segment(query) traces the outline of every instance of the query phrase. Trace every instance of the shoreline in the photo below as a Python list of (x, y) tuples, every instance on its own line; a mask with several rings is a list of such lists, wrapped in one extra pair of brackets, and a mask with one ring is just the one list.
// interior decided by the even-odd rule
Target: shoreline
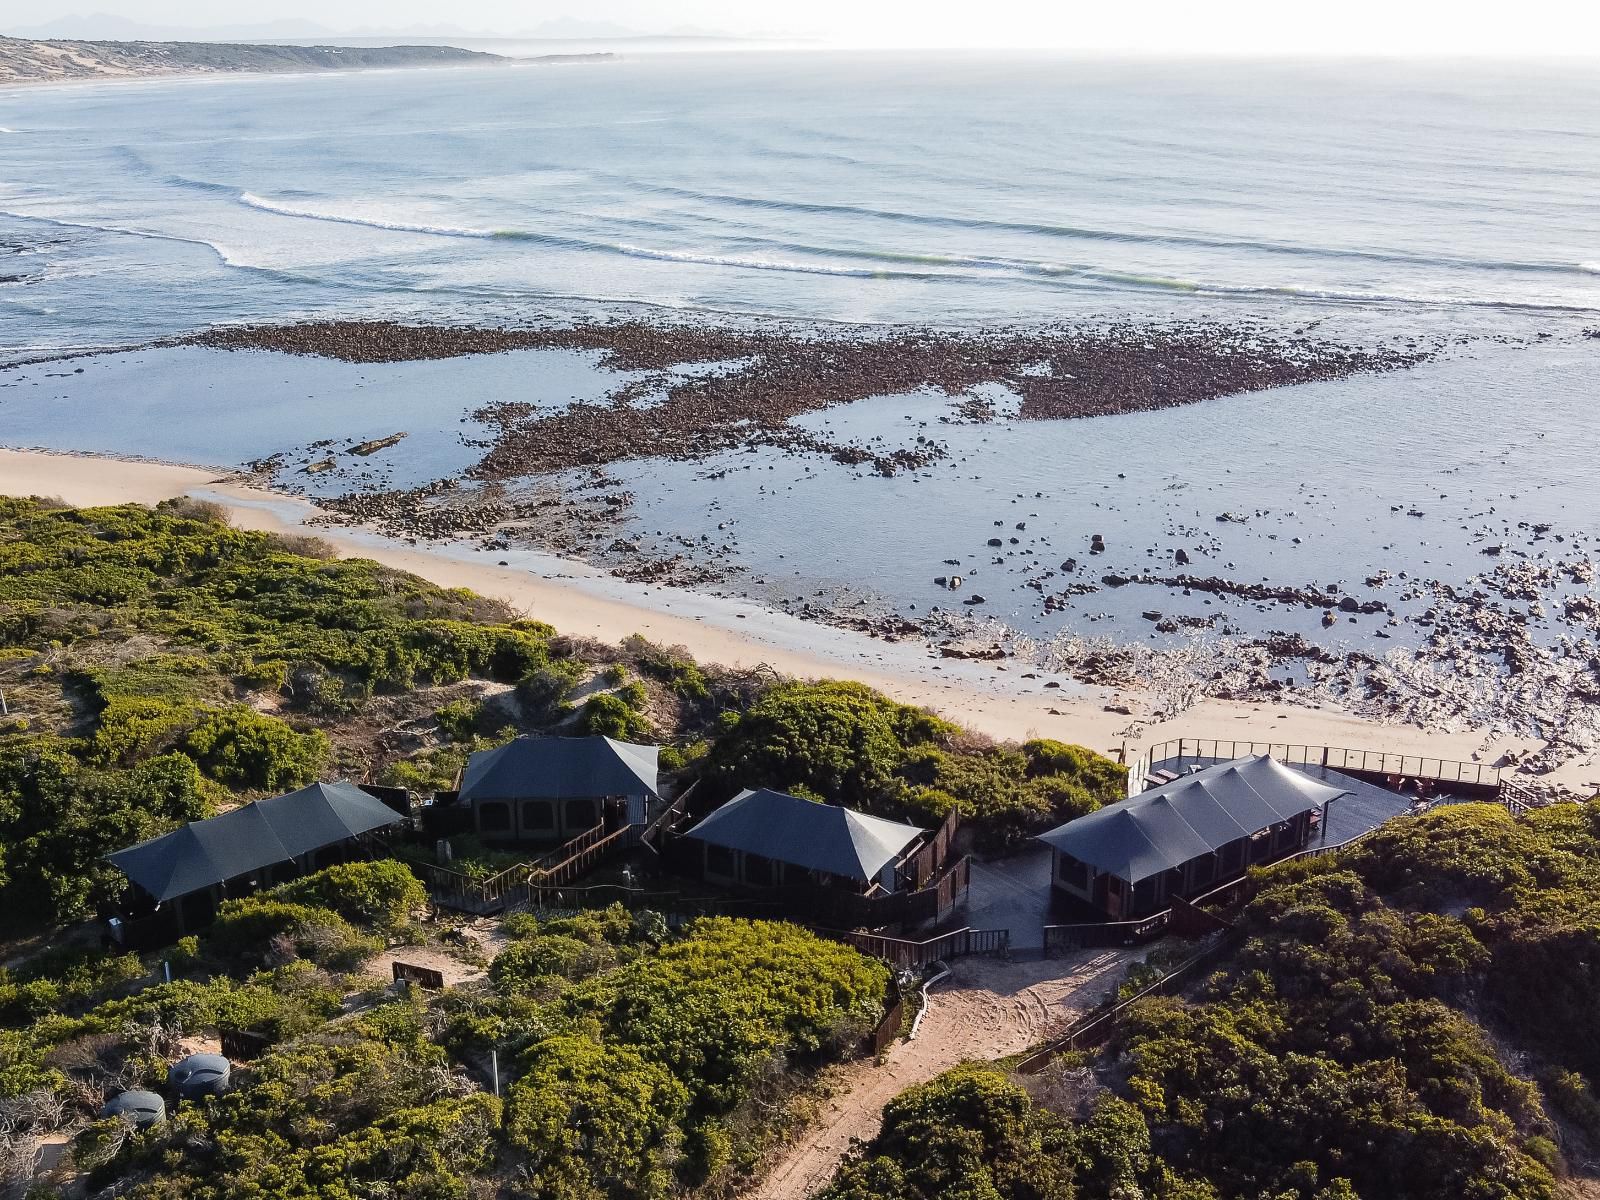
[[(1089, 686), (1058, 677), (1059, 688), (1044, 690), (1045, 676), (1027, 680), (1002, 665), (939, 659), (920, 643), (885, 643), (857, 633), (802, 620), (746, 601), (726, 601), (688, 591), (619, 581), (581, 563), (546, 555), (520, 556), (535, 567), (503, 566), (492, 555), (463, 546), (413, 546), (360, 528), (305, 524), (319, 511), (293, 495), (227, 482), (226, 472), (153, 461), (0, 448), (0, 495), (53, 497), (83, 507), (128, 503), (152, 504), (182, 494), (219, 502), (238, 528), (319, 536), (344, 557), (366, 557), (448, 587), (464, 587), (499, 600), (568, 634), (615, 643), (632, 633), (685, 648), (700, 661), (731, 666), (766, 666), (788, 676), (857, 679), (904, 703), (925, 707), (985, 735), (1004, 740), (1047, 737), (1135, 757), (1141, 747), (1181, 736), (1342, 747), (1491, 763), (1506, 749), (1523, 754), (1543, 744), (1533, 739), (1500, 736), (1486, 729), (1442, 732), (1373, 720), (1333, 709), (1207, 699), (1168, 720), (1148, 723), (1149, 701), (1136, 690)], [(1588, 792), (1597, 768), (1574, 761), (1538, 778), (1574, 792)]]
[(171, 81), (240, 80), (245, 79), (343, 77), (395, 72), (434, 72), (519, 69), (524, 67), (579, 65), (619, 61), (619, 54), (597, 55), (555, 55), (526, 58), (505, 58), (501, 61), (488, 63), (460, 62), (397, 64), (327, 68), (243, 69), (190, 69), (66, 76), (40, 76), (0, 78), (0, 92), (10, 89), (145, 83)]
[(502, 56), (446, 45), (343, 46), (311, 43), (176, 40), (0, 37), (0, 88), (40, 84), (114, 82), (205, 77), (336, 74), (362, 71), (500, 65), (515, 61)]

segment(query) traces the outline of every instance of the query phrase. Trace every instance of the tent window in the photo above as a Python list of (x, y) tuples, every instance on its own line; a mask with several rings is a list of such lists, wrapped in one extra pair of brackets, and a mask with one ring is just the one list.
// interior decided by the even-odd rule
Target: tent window
[(756, 886), (770, 886), (773, 881), (773, 864), (771, 860), (763, 856), (747, 853), (744, 857), (744, 882)]
[(706, 872), (728, 877), (732, 877), (735, 873), (734, 854), (729, 848), (709, 844), (706, 848)]
[(521, 806), (521, 823), (524, 831), (536, 832), (553, 830), (555, 826), (554, 810), (551, 801), (524, 801)]
[(1159, 877), (1151, 877), (1140, 881), (1134, 886), (1131, 911), (1135, 913), (1154, 908), (1156, 901), (1156, 888)]
[(496, 801), (482, 803), (479, 807), (479, 829), (483, 832), (508, 832), (511, 828), (511, 810), (508, 804)]
[(598, 822), (598, 818), (595, 801), (591, 799), (575, 799), (566, 801), (565, 810), (565, 828), (570, 832), (582, 832), (594, 827)]
[(1237, 872), (1243, 864), (1244, 841), (1236, 840), (1225, 845), (1219, 853), (1221, 873), (1230, 874)]
[(1059, 876), (1062, 881), (1070, 886), (1082, 890), (1088, 886), (1088, 868), (1086, 864), (1066, 854), (1061, 854), (1060, 859), (1060, 867)]

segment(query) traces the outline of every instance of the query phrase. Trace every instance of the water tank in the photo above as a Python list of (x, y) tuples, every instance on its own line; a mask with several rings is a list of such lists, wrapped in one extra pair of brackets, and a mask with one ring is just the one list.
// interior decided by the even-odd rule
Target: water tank
[(155, 1093), (142, 1090), (129, 1090), (121, 1093), (106, 1103), (99, 1112), (100, 1117), (121, 1117), (137, 1128), (145, 1128), (161, 1123), (166, 1118), (166, 1107), (163, 1098)]
[(209, 1053), (196, 1053), (185, 1058), (170, 1068), (168, 1075), (168, 1085), (179, 1099), (198, 1100), (208, 1095), (218, 1095), (227, 1089), (231, 1072), (229, 1060), (221, 1055)]

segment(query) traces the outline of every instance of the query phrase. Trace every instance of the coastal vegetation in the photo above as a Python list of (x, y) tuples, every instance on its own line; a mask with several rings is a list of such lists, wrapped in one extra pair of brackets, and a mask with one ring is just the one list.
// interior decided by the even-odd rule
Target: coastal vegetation
[(1029, 1200), (1145, 1195), (1185, 1200), (1448, 1200), (1544, 1200), (1561, 1194), (1569, 1167), (1590, 1174), (1600, 1139), (1600, 1006), (1594, 1004), (1600, 945), (1600, 802), (1540, 809), (1518, 820), (1489, 804), (1456, 806), (1393, 822), (1348, 852), (1261, 871), (1239, 920), (1237, 949), (1185, 995), (1138, 1000), (1102, 1051), (1064, 1055), (1039, 1075), (1012, 1078), (996, 1068), (967, 1066), (899, 1097), (886, 1109), (884, 1131), (842, 1170), (823, 1200), (922, 1200), (951, 1195)]
[[(413, 1200), (492, 1195), (664, 1199), (700, 1189), (719, 1193), (750, 1173), (818, 1067), (850, 1054), (884, 1011), (890, 982), (886, 967), (791, 925), (704, 919), (673, 935), (659, 917), (613, 908), (559, 920), (512, 919), (485, 981), (470, 988), (394, 996), (361, 971), (389, 937), (419, 937), (420, 888), (394, 863), (334, 867), (257, 897), (226, 903), (217, 923), (174, 955), (180, 978), (159, 984), (136, 956), (55, 955), (48, 968), (60, 982), (6, 978), (0, 992), (9, 1027), (0, 1035), (0, 1112), (10, 1138), (76, 1125), (72, 1159), (95, 1187), (134, 1197), (405, 1197)], [(253, 1034), (267, 1045), (222, 1097), (180, 1107), (161, 1125), (139, 1133), (117, 1118), (87, 1121), (104, 1095), (163, 1084), (167, 1065), (188, 1040), (219, 1029)]]
[(929, 824), (956, 808), (985, 844), (997, 847), (1116, 795), (1119, 769), (1091, 751), (1045, 742), (1000, 747), (853, 683), (798, 684), (698, 665), (685, 654), (633, 637), (617, 648), (579, 642), (483, 598), (359, 560), (335, 560), (318, 541), (231, 529), (213, 507), (194, 502), (84, 510), (27, 500), (0, 500), (0, 687), (8, 712), (0, 723), (0, 926), (20, 930), (83, 919), (112, 901), (124, 883), (102, 856), (242, 800), (344, 775), (427, 791), (449, 787), (469, 754), (524, 732), (576, 733), (665, 742), (662, 764), (690, 779), (703, 771), (721, 787), (768, 785)]
[[(851, 682), (799, 682), (721, 671), (637, 638), (615, 648), (578, 642), (481, 598), (283, 539), (231, 529), (200, 505), (85, 510), (17, 500), (0, 509), (0, 896), (14, 951), (0, 978), (0, 1125), (12, 1150), (59, 1129), (73, 1133), (70, 1159), (94, 1187), (140, 1198), (254, 1196), (663, 1200), (732, 1194), (804, 1120), (819, 1069), (855, 1054), (892, 999), (885, 966), (793, 925), (714, 918), (672, 931), (660, 916), (614, 908), (549, 919), (513, 915), (488, 933), (424, 920), (425, 890), (401, 860), (344, 864), (222, 904), (213, 925), (149, 957), (103, 950), (70, 926), (114, 899), (122, 880), (101, 860), (106, 851), (257, 795), (342, 773), (446, 787), (468, 753), (526, 731), (598, 731), (664, 738), (663, 764), (714, 792), (761, 784), (929, 824), (957, 811), (983, 845), (997, 848), (1119, 795), (1121, 769), (1088, 750), (1045, 740), (998, 746)], [(844, 1164), (826, 1199), (1175, 1200), (1551, 1200), (1599, 1144), (1600, 804), (1555, 806), (1516, 820), (1494, 806), (1459, 806), (1392, 823), (1346, 852), (1260, 872), (1226, 953), (1182, 995), (1137, 1001), (1102, 1049), (1063, 1057), (1036, 1077), (971, 1063), (895, 1099), (879, 1136)], [(227, 1096), (180, 1108), (145, 1132), (93, 1115), (115, 1091), (160, 1083), (172, 1060), (220, 1032), (258, 1042)], [(421, 952), (473, 981), (435, 993), (394, 993), (382, 965)]]
[(706, 776), (728, 788), (769, 786), (816, 798), (827, 797), (874, 814), (936, 825), (952, 810), (979, 827), (984, 843), (996, 849), (1090, 811), (1125, 794), (1125, 771), (1115, 763), (1084, 748), (1041, 739), (1016, 746), (999, 746), (965, 737), (959, 728), (925, 711), (895, 702), (857, 682), (789, 682), (772, 687), (744, 711), (724, 713), (706, 764)]

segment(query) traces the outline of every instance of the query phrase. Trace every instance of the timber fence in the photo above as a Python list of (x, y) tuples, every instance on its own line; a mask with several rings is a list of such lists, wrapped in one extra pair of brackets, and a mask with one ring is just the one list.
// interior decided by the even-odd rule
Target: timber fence
[(1236, 947), (1239, 941), (1238, 933), (1231, 931), (1218, 935), (1217, 940), (1130, 997), (1088, 1014), (1070, 1026), (1061, 1037), (1029, 1055), (1016, 1065), (1016, 1070), (1023, 1074), (1037, 1074), (1062, 1053), (1101, 1046), (1112, 1039), (1132, 1005), (1153, 996), (1177, 994)]

